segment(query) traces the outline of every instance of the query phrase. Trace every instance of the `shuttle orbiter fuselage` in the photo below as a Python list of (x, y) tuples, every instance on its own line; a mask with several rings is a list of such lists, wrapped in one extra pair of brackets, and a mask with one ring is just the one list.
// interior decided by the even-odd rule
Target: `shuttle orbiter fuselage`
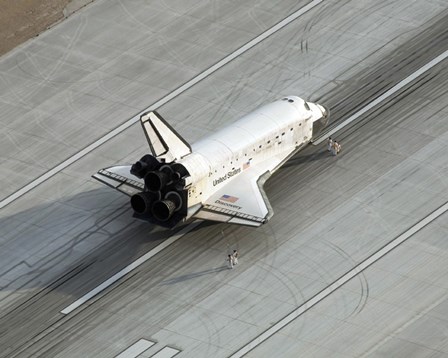
[(101, 170), (93, 176), (100, 181), (130, 196), (135, 216), (165, 227), (172, 227), (193, 217), (200, 219), (255, 226), (259, 226), (268, 220), (273, 213), (263, 189), (263, 184), (283, 163), (311, 140), (317, 123), (326, 125), (328, 114), (323, 106), (309, 102), (295, 96), (289, 96), (264, 106), (249, 114), (232, 124), (195, 143), (191, 146), (169, 126), (157, 112), (148, 112), (141, 116), (141, 122), (149, 144), (151, 152), (132, 165), (117, 166)]

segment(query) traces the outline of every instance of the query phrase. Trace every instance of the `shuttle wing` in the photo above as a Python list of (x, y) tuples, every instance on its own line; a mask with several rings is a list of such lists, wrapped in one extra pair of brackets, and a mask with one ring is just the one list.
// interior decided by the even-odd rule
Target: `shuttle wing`
[(131, 196), (137, 193), (142, 191), (144, 188), (144, 184), (143, 180), (138, 179), (134, 176), (130, 174), (131, 165), (125, 165), (123, 166), (118, 166), (102, 169), (95, 173), (92, 177), (105, 184), (129, 196)]
[(227, 184), (225, 184), (204, 202), (203, 208), (193, 216), (200, 219), (232, 223), (253, 226), (259, 226), (268, 220), (273, 214), (273, 210), (265, 193), (263, 187), (265, 182), (277, 168), (296, 152), (292, 152), (280, 154), (262, 163), (252, 166), (245, 170), (234, 179)]
[(265, 222), (272, 214), (272, 210), (263, 190), (263, 186), (265, 179), (259, 179), (262, 177), (246, 171), (231, 182), (223, 187), (206, 200), (203, 207), (194, 217), (202, 219), (254, 226), (259, 226)]
[(140, 120), (153, 156), (158, 157), (163, 157), (169, 162), (180, 159), (185, 156), (191, 153), (191, 147), (155, 110), (144, 114), (141, 116)]

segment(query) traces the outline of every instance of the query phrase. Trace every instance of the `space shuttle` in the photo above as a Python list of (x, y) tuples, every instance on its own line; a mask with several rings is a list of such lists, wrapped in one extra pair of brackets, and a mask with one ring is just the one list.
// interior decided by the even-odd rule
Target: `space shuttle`
[(176, 132), (162, 117), (157, 111), (150, 111), (141, 116), (140, 121), (151, 151), (132, 165), (115, 166), (99, 170), (93, 177), (103, 183), (129, 196), (135, 217), (165, 227), (172, 228), (192, 218), (257, 227), (268, 221), (274, 213), (263, 188), (267, 179), (291, 157), (311, 141), (314, 133), (321, 130), (328, 123), (329, 111), (321, 105), (306, 101), (296, 96), (288, 96), (266, 105), (191, 145)]

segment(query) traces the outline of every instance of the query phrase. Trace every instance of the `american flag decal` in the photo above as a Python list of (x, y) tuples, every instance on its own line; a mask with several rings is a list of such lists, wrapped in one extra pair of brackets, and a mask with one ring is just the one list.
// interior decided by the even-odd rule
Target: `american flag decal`
[(221, 196), (219, 200), (225, 201), (227, 202), (234, 203), (240, 199), (237, 197), (232, 196), (225, 194)]
[(248, 161), (247, 162), (243, 164), (243, 170), (245, 170), (250, 167), (250, 160)]

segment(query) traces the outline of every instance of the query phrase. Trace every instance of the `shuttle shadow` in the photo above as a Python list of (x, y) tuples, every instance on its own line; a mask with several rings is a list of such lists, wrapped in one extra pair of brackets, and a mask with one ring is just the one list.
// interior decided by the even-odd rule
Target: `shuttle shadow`
[(315, 153), (305, 154), (302, 152), (300, 152), (293, 157), (284, 164), (280, 169), (284, 169), (316, 161), (324, 160), (332, 157), (331, 153), (326, 150)]
[[(0, 305), (16, 301), (13, 305), (20, 304), (21, 295), (16, 292), (40, 292), (40, 289), (61, 291), (76, 298), (103, 282), (135, 260), (174, 234), (177, 230), (169, 230), (135, 219), (127, 197), (106, 188), (99, 188), (56, 200), (38, 204), (30, 208), (0, 219), (2, 230), (0, 260)], [(198, 230), (202, 224), (192, 230)], [(27, 293), (22, 298), (26, 300)]]
[(184, 275), (170, 279), (161, 282), (162, 285), (170, 285), (178, 283), (192, 279), (215, 273), (222, 272), (220, 271), (228, 270), (228, 267), (224, 265), (224, 266), (219, 267), (202, 271), (197, 272)]
[[(30, 336), (36, 336), (61, 318), (61, 311), (90, 291), (102, 284), (124, 268), (170, 237), (183, 227), (174, 230), (164, 229), (135, 219), (127, 197), (106, 187), (80, 193), (50, 201), (25, 198), (4, 209), (1, 216), (0, 255), (0, 346), (10, 345), (11, 349), (18, 349), (28, 342)], [(179, 277), (166, 282), (170, 284), (219, 271), (219, 268)], [(165, 270), (161, 260), (154, 265), (149, 265), (149, 269), (157, 272)], [(154, 280), (154, 284), (159, 284), (162, 279), (158, 274), (149, 277)], [(14, 327), (14, 337), (11, 339), (10, 327)], [(189, 231), (200, 230), (202, 224)]]

